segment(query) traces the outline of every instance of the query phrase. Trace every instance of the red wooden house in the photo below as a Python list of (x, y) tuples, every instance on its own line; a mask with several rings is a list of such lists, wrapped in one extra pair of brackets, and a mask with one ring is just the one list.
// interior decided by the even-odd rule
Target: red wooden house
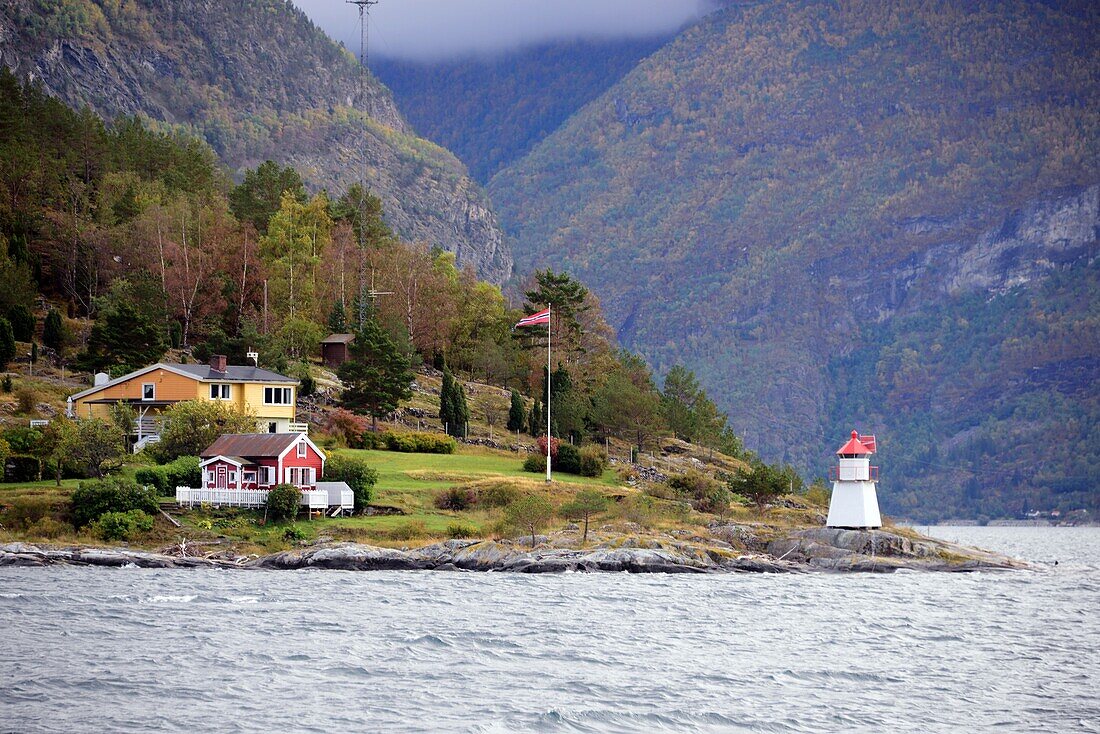
[(304, 491), (317, 489), (318, 479), (322, 476), (326, 456), (304, 433), (270, 434), (224, 434), (201, 453), (202, 488), (209, 490), (269, 490), (279, 484), (291, 484)]

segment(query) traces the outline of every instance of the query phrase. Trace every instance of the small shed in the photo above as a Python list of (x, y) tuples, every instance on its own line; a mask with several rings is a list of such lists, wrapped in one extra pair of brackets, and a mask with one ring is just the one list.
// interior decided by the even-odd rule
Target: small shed
[(334, 334), (330, 335), (321, 341), (321, 355), (323, 364), (327, 367), (334, 368), (338, 367), (350, 358), (350, 345), (354, 338), (353, 334)]

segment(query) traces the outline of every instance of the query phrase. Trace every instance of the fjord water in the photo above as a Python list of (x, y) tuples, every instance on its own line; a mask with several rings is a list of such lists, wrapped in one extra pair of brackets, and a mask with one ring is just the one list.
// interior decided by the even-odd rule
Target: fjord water
[(632, 731), (1095, 731), (1100, 729), (1100, 528), (930, 528), (932, 534), (1039, 561), (1039, 572), (679, 576), (610, 574), (527, 575), (424, 572), (252, 572), (69, 568), (0, 569), (0, 732), (210, 731), (466, 731), (609, 732)]

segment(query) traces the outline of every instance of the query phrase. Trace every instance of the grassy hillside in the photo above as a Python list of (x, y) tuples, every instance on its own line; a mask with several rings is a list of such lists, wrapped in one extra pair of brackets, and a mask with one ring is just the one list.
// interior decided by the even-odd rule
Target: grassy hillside
[[(922, 518), (1021, 510), (1024, 497), (1043, 506), (1097, 506), (1100, 467), (1089, 447), (1100, 415), (1094, 400), (1078, 400), (1092, 372), (1066, 368), (1064, 380), (1020, 380), (1018, 376), (1042, 374), (1053, 353), (1094, 365), (1099, 356), (1089, 265), (1097, 255), (1095, 187), (1100, 180), (1100, 13), (1094, 3), (957, 2), (851, 3), (801, 2), (729, 6), (680, 34), (490, 184), (522, 269), (547, 263), (567, 268), (595, 287), (623, 344), (644, 353), (659, 372), (680, 361), (695, 370), (751, 447), (769, 458), (789, 458), (812, 473), (824, 473), (834, 444), (853, 426), (880, 434), (892, 492), (884, 492), (884, 506)], [(982, 474), (929, 458), (934, 445), (964, 446), (983, 434)], [(1054, 425), (1075, 458), (1027, 464), (1017, 460)], [(1062, 495), (1068, 477), (1079, 477), (1073, 493)], [(1021, 335), (1013, 323), (1043, 324)], [(958, 319), (981, 328), (956, 330)]]
[(644, 58), (669, 40), (667, 35), (644, 39), (612, 39), (559, 41), (485, 57), (477, 56), (430, 62), (378, 59), (371, 62), (372, 69), (391, 90), (404, 114), (420, 134), (447, 147), (469, 166), (472, 177), (483, 183), (508, 164), (524, 155), (580, 108), (604, 92)]

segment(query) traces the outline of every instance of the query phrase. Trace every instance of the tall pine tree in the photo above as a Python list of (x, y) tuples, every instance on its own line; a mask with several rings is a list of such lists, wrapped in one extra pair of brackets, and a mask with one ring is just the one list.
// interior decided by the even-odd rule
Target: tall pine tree
[(447, 432), (452, 436), (459, 437), (464, 435), (465, 426), (469, 419), (469, 412), (464, 390), (460, 383), (453, 376), (448, 367), (445, 366), (441, 393), (439, 417)]
[(368, 317), (350, 345), (350, 359), (338, 368), (338, 374), (345, 385), (342, 401), (344, 407), (353, 411), (366, 412), (372, 419), (372, 429), (377, 431), (377, 419), (394, 411), (402, 401), (412, 396), (411, 384), (414, 378), (408, 352), (400, 348), (372, 317)]
[(526, 413), (522, 399), (517, 390), (511, 390), (510, 405), (507, 424), (507, 429), (514, 432), (523, 430), (526, 418)]

